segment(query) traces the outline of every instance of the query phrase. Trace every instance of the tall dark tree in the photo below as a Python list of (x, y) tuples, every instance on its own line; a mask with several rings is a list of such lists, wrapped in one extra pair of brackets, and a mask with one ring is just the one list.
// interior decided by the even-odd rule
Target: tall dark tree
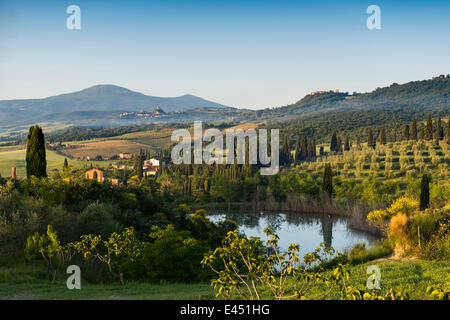
[(295, 160), (297, 161), (301, 159), (301, 155), (300, 140), (298, 136), (296, 140), (295, 153)]
[(47, 177), (47, 173), (46, 168), (47, 164), (46, 160), (45, 139), (42, 129), (37, 125), (29, 127), (29, 132), (27, 138), (26, 160), (26, 164), (27, 178), (34, 176), (38, 178)]
[(443, 136), (442, 135), (443, 131), (442, 133), (441, 117), (439, 117), (437, 123), (435, 135), (435, 138), (437, 141), (442, 140)]
[(386, 135), (385, 128), (382, 128), (380, 134), (380, 144), (385, 145), (386, 143)]
[(67, 158), (64, 158), (64, 169), (67, 169), (68, 167), (68, 162)]
[(331, 199), (333, 192), (333, 184), (332, 186), (333, 173), (331, 168), (331, 164), (327, 163), (325, 166), (323, 178), (323, 192), (325, 192)]
[(423, 176), (421, 182), (420, 204), (420, 210), (422, 211), (429, 207), (429, 188), (430, 178), (427, 174), (423, 174)]
[(449, 118), (447, 126), (446, 136), (446, 140), (447, 144), (450, 144), (450, 118)]
[(414, 118), (411, 125), (411, 132), (410, 136), (411, 140), (417, 140), (417, 120)]
[(312, 140), (310, 140), (308, 141), (307, 156), (310, 161), (314, 156), (313, 153), (313, 145)]
[(290, 161), (290, 150), (288, 141), (287, 136), (285, 136), (281, 152), (281, 164), (284, 165), (288, 164)]
[(350, 149), (350, 142), (348, 134), (346, 137), (344, 148), (345, 151), (349, 151)]
[(307, 139), (306, 134), (302, 134), (301, 139), (300, 146), (301, 144), (301, 155), (302, 159), (306, 159), (307, 158), (308, 150)]
[(337, 152), (341, 153), (343, 151), (342, 144), (343, 144), (341, 139), (338, 135), (337, 140)]
[(425, 132), (423, 127), (422, 127), (419, 133), (419, 137), (418, 135), (419, 140), (424, 140), (425, 138)]
[(428, 115), (428, 120), (426, 126), (425, 133), (425, 137), (423, 137), (427, 140), (432, 140), (433, 138), (433, 124), (431, 114)]
[(312, 140), (312, 149), (313, 157), (316, 157), (317, 156), (316, 149), (316, 140), (314, 137)]
[(368, 130), (368, 147), (371, 147), (375, 149), (376, 143), (375, 139), (374, 139), (372, 130), (370, 127)]
[(143, 166), (144, 156), (142, 152), (142, 150), (137, 156), (136, 154), (135, 164), (135, 168), (136, 174), (139, 179), (142, 179), (143, 175)]
[(397, 132), (394, 128), (391, 132), (391, 140), (392, 142), (396, 142), (397, 140)]
[(408, 124), (406, 124), (404, 128), (403, 136), (403, 140), (407, 141), (410, 140), (410, 129)]
[(337, 145), (338, 143), (337, 138), (336, 131), (333, 131), (330, 145), (330, 151), (335, 152), (338, 150)]

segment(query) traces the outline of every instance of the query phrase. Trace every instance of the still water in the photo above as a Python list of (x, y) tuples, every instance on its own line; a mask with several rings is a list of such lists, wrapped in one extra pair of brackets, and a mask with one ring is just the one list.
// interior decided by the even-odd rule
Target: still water
[(234, 220), (239, 225), (239, 231), (243, 232), (248, 237), (255, 236), (266, 242), (267, 238), (264, 233), (264, 229), (270, 226), (279, 235), (279, 247), (283, 250), (287, 249), (290, 243), (300, 244), (300, 254), (303, 255), (307, 253), (312, 252), (323, 242), (331, 246), (337, 251), (343, 252), (358, 243), (365, 242), (367, 248), (379, 238), (371, 234), (349, 228), (345, 217), (339, 217), (326, 214), (286, 213), (264, 213), (263, 215), (256, 213), (230, 213), (228, 214), (208, 214), (208, 218), (213, 222), (219, 222), (228, 219)]

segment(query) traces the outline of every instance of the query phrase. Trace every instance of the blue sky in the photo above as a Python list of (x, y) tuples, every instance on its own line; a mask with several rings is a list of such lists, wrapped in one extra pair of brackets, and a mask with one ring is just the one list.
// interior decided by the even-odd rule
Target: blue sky
[[(251, 108), (276, 107), (295, 102), (311, 91), (335, 89), (364, 92), (396, 82), (401, 83), (450, 73), (450, 1), (283, 1), (233, 1), (92, 1), (71, 0), (41, 1), (0, 0), (0, 99), (37, 98), (75, 91), (97, 84), (115, 84), (150, 95), (161, 96), (177, 96), (189, 93), (231, 106)], [(67, 30), (66, 25), (66, 7), (76, 3), (81, 9), (81, 30)], [(366, 8), (373, 3), (381, 8), (381, 30), (367, 30), (366, 25)]]

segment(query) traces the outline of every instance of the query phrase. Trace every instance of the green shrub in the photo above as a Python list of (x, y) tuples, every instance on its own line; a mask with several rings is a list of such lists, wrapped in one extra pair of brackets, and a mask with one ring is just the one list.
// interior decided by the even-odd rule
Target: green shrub
[[(432, 218), (428, 218), (425, 220), (433, 220), (435, 223), (435, 228), (434, 232), (428, 235), (429, 239), (421, 244), (418, 254), (420, 258), (428, 260), (441, 260), (446, 261), (450, 260), (450, 212), (443, 209), (438, 210), (427, 210), (426, 213)], [(430, 221), (425, 224), (430, 224), (429, 228), (433, 227), (432, 226)], [(421, 234), (422, 237), (422, 231)]]
[(210, 249), (206, 242), (197, 240), (191, 237), (189, 231), (177, 231), (172, 224), (163, 229), (154, 226), (149, 236), (154, 241), (150, 242), (145, 242), (142, 254), (136, 262), (136, 268), (142, 270), (146, 280), (153, 282), (159, 281), (162, 279), (172, 281), (196, 281), (205, 279), (210, 272), (203, 269), (200, 263), (204, 256)]
[(91, 204), (84, 210), (80, 214), (77, 218), (78, 227), (80, 234), (98, 234), (105, 238), (114, 232), (117, 232), (121, 230), (121, 226), (113, 217), (118, 214), (117, 212), (117, 208), (111, 205), (96, 202)]
[(423, 243), (428, 242), (433, 234), (436, 230), (438, 226), (438, 219), (436, 216), (432, 215), (427, 212), (424, 212), (412, 218), (412, 220), (408, 229), (408, 238), (411, 244), (415, 246), (419, 244), (419, 233), (420, 235), (420, 242)]

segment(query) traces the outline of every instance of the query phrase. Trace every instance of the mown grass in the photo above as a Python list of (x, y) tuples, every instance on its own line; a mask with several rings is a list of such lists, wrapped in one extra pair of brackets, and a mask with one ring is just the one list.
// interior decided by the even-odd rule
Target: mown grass
[[(159, 284), (137, 283), (128, 283), (123, 286), (116, 284), (93, 284), (82, 282), (82, 290), (70, 290), (66, 288), (65, 274), (61, 271), (55, 284), (46, 279), (43, 264), (34, 263), (12, 268), (0, 268), (0, 299), (125, 299), (175, 300), (180, 299), (207, 300), (215, 299), (215, 293), (208, 282), (192, 284), (163, 283)], [(414, 261), (400, 261), (382, 259), (351, 267), (348, 285), (361, 289), (365, 287), (369, 274), (366, 273), (368, 265), (376, 265), (380, 267), (382, 288), (399, 290), (408, 292), (411, 299), (419, 300), (431, 298), (426, 294), (426, 286), (440, 284), (450, 281), (450, 262)], [(324, 292), (324, 288), (317, 286), (312, 289), (310, 297), (318, 297)], [(338, 293), (333, 293), (326, 299), (339, 299)], [(262, 296), (266, 299), (270, 299), (270, 296)]]
[(68, 290), (66, 284), (66, 280), (69, 275), (65, 275), (64, 271), (60, 271), (54, 284), (46, 278), (45, 269), (42, 263), (35, 263), (29, 263), (18, 266), (12, 268), (0, 267), (0, 299), (40, 299), (49, 300), (60, 299), (64, 300), (79, 299), (117, 299), (126, 300), (131, 299), (170, 300), (187, 299), (191, 300), (208, 299), (213, 299), (215, 294), (209, 283), (196, 283), (192, 284), (176, 283), (163, 283), (159, 284), (139, 283), (128, 283), (123, 286), (116, 284), (94, 284), (85, 282), (82, 277), (81, 290)]

